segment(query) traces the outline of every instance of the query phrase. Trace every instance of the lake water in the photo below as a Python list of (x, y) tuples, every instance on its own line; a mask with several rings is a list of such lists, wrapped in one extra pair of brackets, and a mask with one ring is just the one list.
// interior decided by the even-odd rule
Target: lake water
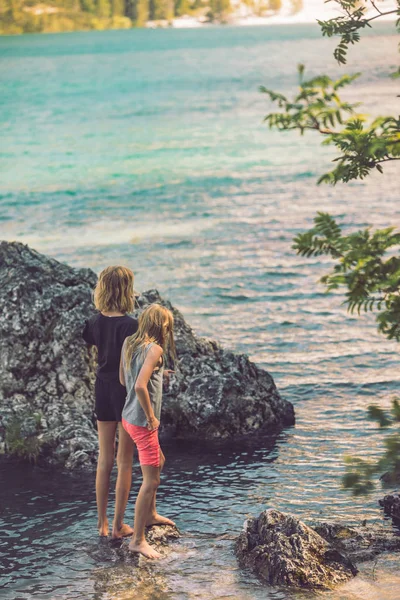
[[(350, 66), (339, 69), (332, 59), (333, 43), (321, 38), (318, 27), (306, 26), (103, 32), (0, 38), (0, 189), (0, 238), (17, 239), (74, 266), (89, 266), (98, 271), (108, 264), (123, 263), (134, 268), (137, 290), (155, 287), (178, 307), (199, 334), (217, 337), (226, 347), (243, 352), (271, 372), (282, 394), (296, 405), (297, 424), (274, 440), (221, 447), (199, 444), (187, 448), (171, 443), (165, 448), (168, 464), (159, 496), (161, 510), (175, 518), (185, 535), (167, 559), (137, 572), (126, 552), (96, 539), (93, 476), (61, 474), (1, 462), (0, 539), (3, 566), (1, 599), (224, 599), (228, 598), (288, 600), (315, 596), (265, 588), (237, 566), (229, 537), (237, 534), (245, 517), (272, 506), (307, 519), (377, 520), (382, 517), (377, 505), (380, 490), (356, 500), (340, 488), (345, 453), (374, 458), (381, 452), (382, 435), (364, 416), (370, 402), (386, 404), (399, 388), (398, 346), (377, 335), (373, 317), (352, 318), (345, 314), (340, 294), (327, 296), (317, 281), (330, 264), (324, 259), (305, 260), (291, 250), (293, 236), (310, 226), (317, 210), (329, 211), (350, 228), (399, 224), (399, 177), (394, 164), (367, 181), (334, 188), (315, 186), (319, 175), (330, 168), (331, 151), (321, 148), (319, 137), (272, 133), (261, 122), (269, 107), (258, 85), (289, 92), (296, 84), (296, 62), (305, 62), (310, 74), (363, 71), (363, 77), (345, 94), (350, 100), (363, 99), (371, 113), (396, 114), (398, 84), (386, 76), (398, 63), (397, 40), (389, 24), (349, 51)], [(361, 575), (342, 590), (321, 597), (337, 600), (398, 600), (400, 579), (395, 558), (380, 558), (374, 571), (366, 565)], [(134, 483), (128, 514), (130, 519), (138, 484)]]

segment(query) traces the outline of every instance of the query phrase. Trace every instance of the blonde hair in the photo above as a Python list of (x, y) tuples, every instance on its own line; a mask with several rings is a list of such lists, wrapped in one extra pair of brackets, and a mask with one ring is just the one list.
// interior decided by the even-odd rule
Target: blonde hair
[(101, 312), (114, 312), (129, 313), (133, 312), (134, 306), (134, 294), (133, 289), (134, 273), (129, 269), (122, 266), (109, 266), (100, 273), (97, 284), (94, 291), (94, 303), (96, 308)]
[(131, 364), (133, 355), (148, 344), (152, 342), (158, 344), (163, 349), (164, 353), (168, 353), (174, 361), (176, 358), (176, 352), (173, 333), (174, 320), (172, 312), (160, 304), (149, 304), (139, 316), (138, 323), (138, 329), (136, 333), (126, 339), (125, 344), (125, 362), (127, 366)]

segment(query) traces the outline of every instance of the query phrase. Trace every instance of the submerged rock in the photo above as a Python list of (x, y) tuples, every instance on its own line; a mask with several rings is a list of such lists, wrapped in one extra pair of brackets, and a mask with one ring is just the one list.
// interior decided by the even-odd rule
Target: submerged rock
[(170, 541), (179, 539), (181, 536), (179, 531), (176, 526), (166, 525), (155, 525), (146, 529), (146, 538), (149, 544), (155, 546), (158, 551), (163, 554), (168, 550)]
[(336, 550), (347, 555), (353, 563), (359, 563), (372, 560), (378, 555), (384, 552), (396, 552), (400, 551), (400, 536), (395, 534), (392, 530), (380, 524), (373, 524), (354, 526), (349, 526), (339, 523), (322, 522), (313, 525), (313, 529), (330, 544)]
[(388, 516), (392, 518), (395, 524), (400, 525), (400, 493), (389, 494), (384, 496), (384, 498), (379, 500), (380, 507), (383, 507), (384, 511)]
[[(93, 313), (92, 292), (97, 276), (89, 269), (75, 269), (38, 253), (23, 244), (2, 242), (0, 248), (0, 451), (27, 458), (38, 459), (43, 463), (64, 465), (70, 469), (89, 465), (95, 458), (97, 450), (97, 437), (93, 415), (95, 367), (94, 352), (88, 349), (81, 337), (84, 321)], [(176, 373), (165, 392), (162, 422), (174, 437), (232, 439), (256, 432), (276, 432), (294, 423), (293, 405), (281, 398), (270, 375), (249, 361), (247, 357), (224, 350), (215, 341), (197, 337), (178, 311), (160, 297), (157, 291), (151, 290), (138, 297), (140, 309), (152, 302), (160, 302), (172, 309), (177, 323), (175, 328), (178, 359)]]
[[(151, 600), (155, 598), (164, 598), (164, 594), (170, 591), (170, 585), (165, 575), (157, 567), (159, 561), (149, 561), (140, 555), (131, 553), (128, 548), (130, 538), (110, 544), (108, 540), (99, 542), (102, 546), (95, 559), (99, 564), (112, 563), (112, 567), (102, 567), (95, 570), (93, 574), (95, 593), (102, 598), (118, 598), (118, 600)], [(181, 537), (176, 527), (166, 526), (156, 526), (149, 528), (146, 532), (146, 538), (150, 544), (156, 548), (163, 558), (169, 554), (173, 547), (170, 543)]]
[(273, 509), (268, 509), (260, 514), (258, 518), (247, 519), (235, 545), (235, 552), (241, 566), (247, 567), (270, 585), (280, 585), (309, 588), (313, 589), (324, 588), (328, 589), (347, 581), (357, 573), (356, 567), (347, 556), (329, 543), (314, 530), (296, 518)]

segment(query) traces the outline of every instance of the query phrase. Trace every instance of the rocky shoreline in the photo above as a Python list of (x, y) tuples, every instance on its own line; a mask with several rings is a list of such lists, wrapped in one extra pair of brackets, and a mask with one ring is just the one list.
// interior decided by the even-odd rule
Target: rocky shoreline
[[(375, 563), (377, 556), (383, 553), (390, 555), (400, 552), (400, 534), (381, 524), (351, 526), (335, 522), (317, 522), (307, 525), (293, 515), (286, 514), (274, 509), (267, 509), (256, 518), (247, 519), (240, 534), (236, 539), (224, 534), (215, 539), (234, 539), (234, 549), (239, 566), (253, 572), (262, 583), (277, 588), (296, 588), (313, 592), (319, 590), (326, 591), (342, 586), (359, 574), (358, 566), (364, 563)], [(155, 573), (148, 570), (149, 563), (142, 557), (130, 554), (128, 547), (129, 540), (119, 540), (111, 544), (123, 558), (123, 562), (129, 561), (133, 569), (125, 570), (104, 569), (98, 582), (103, 590), (111, 591), (120, 597), (120, 593), (125, 590), (130, 594), (140, 586), (144, 586), (146, 590), (152, 589)], [(147, 529), (146, 538), (166, 558), (173, 552), (178, 552), (184, 557), (187, 550), (185, 534), (181, 534), (176, 527), (164, 526), (158, 526)], [(162, 579), (155, 586), (159, 590)]]
[[(96, 281), (96, 274), (89, 269), (76, 269), (40, 254), (23, 244), (2, 242), (0, 246), (0, 382), (0, 452), (37, 461), (43, 465), (57, 465), (72, 469), (93, 466), (97, 453), (97, 437), (93, 412), (93, 391), (95, 375), (95, 357), (93, 349), (88, 348), (81, 337), (84, 322), (93, 312), (91, 294)], [(293, 405), (281, 397), (271, 376), (243, 355), (226, 351), (215, 340), (197, 337), (180, 312), (154, 290), (139, 295), (137, 312), (151, 302), (160, 302), (174, 312), (178, 362), (175, 366), (175, 375), (164, 392), (163, 419), (163, 433), (176, 438), (234, 440), (256, 433), (267, 437), (295, 423)]]

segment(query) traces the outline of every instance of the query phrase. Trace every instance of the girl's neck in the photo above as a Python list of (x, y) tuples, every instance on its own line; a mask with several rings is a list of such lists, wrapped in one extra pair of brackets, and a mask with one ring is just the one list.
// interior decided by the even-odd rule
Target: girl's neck
[(125, 314), (117, 311), (101, 311), (101, 314), (106, 317), (118, 317), (125, 316)]

